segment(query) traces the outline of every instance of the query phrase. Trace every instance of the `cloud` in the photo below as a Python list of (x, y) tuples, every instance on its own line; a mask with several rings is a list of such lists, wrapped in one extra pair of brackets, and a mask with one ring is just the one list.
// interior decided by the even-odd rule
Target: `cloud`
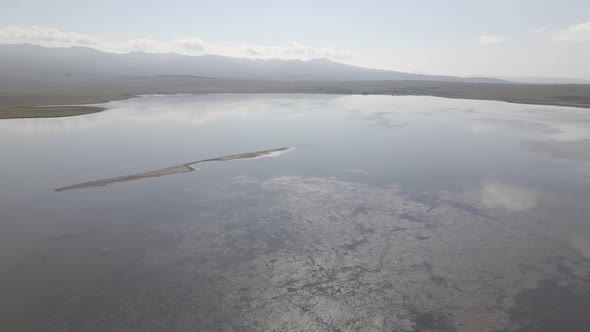
[(504, 37), (497, 36), (493, 35), (481, 35), (478, 40), (477, 43), (480, 44), (488, 44), (505, 42), (507, 39)]
[(540, 35), (545, 33), (549, 30), (548, 29), (547, 27), (538, 27), (533, 29), (532, 28), (532, 33), (535, 34)]
[(554, 32), (552, 40), (556, 41), (569, 42), (581, 42), (590, 41), (590, 21), (570, 26), (561, 30)]
[(167, 53), (171, 52), (189, 55), (214, 54), (238, 57), (253, 58), (310, 59), (317, 58), (346, 59), (351, 57), (351, 52), (338, 45), (331, 45), (316, 47), (299, 43), (295, 41), (289, 41), (284, 45), (270, 46), (245, 44), (237, 45), (221, 45), (205, 41), (199, 38), (193, 37), (168, 41), (158, 41), (146, 38), (141, 38), (114, 42), (110, 41), (104, 41), (94, 36), (72, 32), (62, 31), (58, 29), (34, 26), (18, 26), (12, 25), (0, 28), (0, 42), (7, 43), (21, 43), (25, 42), (50, 47), (61, 47), (82, 46), (91, 47), (102, 51), (118, 53), (143, 52), (152, 53)]
[(539, 193), (532, 189), (526, 187), (496, 182), (484, 182), (481, 187), (480, 198), (484, 206), (488, 208), (499, 208), (513, 212), (524, 211), (532, 208), (537, 205)]
[(572, 234), (571, 236), (570, 245), (580, 254), (586, 259), (590, 259), (590, 240), (586, 236), (579, 234)]
[(99, 43), (99, 39), (89, 35), (72, 32), (67, 32), (61, 31), (55, 28), (50, 28), (34, 26), (23, 27), (19, 26), (12, 25), (0, 28), (0, 41), (7, 42), (21, 42), (42, 43), (47, 46), (78, 46), (76, 45), (87, 46)]
[(102, 43), (91, 46), (92, 47), (103, 51), (117, 53), (145, 52), (150, 53), (169, 53), (175, 51), (172, 46), (166, 43), (160, 42), (145, 38), (138, 38), (116, 43)]
[(177, 40), (172, 43), (172, 44), (177, 46), (177, 47), (195, 51), (200, 52), (204, 52), (207, 46), (207, 45), (204, 41), (199, 38), (188, 38), (190, 39)]
[(240, 53), (249, 54), (258, 57), (269, 58), (273, 57), (282, 58), (297, 58), (304, 59), (321, 58), (342, 59), (351, 58), (351, 53), (347, 50), (343, 49), (341, 46), (337, 45), (328, 46), (317, 48), (301, 44), (294, 41), (289, 41), (286, 46), (270, 46), (242, 45), (241, 48)]

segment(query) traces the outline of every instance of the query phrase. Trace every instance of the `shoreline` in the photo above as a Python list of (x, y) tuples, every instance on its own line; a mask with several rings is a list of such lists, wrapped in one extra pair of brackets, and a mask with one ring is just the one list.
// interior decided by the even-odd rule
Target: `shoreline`
[[(213, 84), (203, 85), (198, 82), (188, 82), (187, 86), (153, 87), (130, 87), (121, 91), (112, 91), (118, 87), (114, 85), (107, 90), (104, 86), (90, 87), (81, 91), (64, 89), (58, 94), (54, 91), (41, 91), (28, 94), (18, 93), (0, 93), (0, 119), (48, 118), (77, 116), (101, 112), (108, 108), (93, 105), (149, 95), (206, 94), (228, 93), (273, 94), (279, 93), (288, 94), (370, 95), (411, 96), (428, 96), (454, 99), (483, 100), (542, 106), (590, 108), (590, 85), (542, 85), (467, 83), (415, 81), (367, 81), (319, 82), (280, 82), (225, 80), (214, 80)], [(90, 89), (94, 94), (88, 93)]]

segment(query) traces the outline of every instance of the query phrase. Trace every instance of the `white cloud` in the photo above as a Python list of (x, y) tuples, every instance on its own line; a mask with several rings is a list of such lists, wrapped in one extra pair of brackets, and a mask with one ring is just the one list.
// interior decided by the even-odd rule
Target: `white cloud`
[(495, 182), (484, 182), (481, 187), (480, 198), (484, 206), (488, 208), (500, 208), (505, 210), (514, 212), (523, 211), (533, 208), (537, 205), (539, 193), (531, 188), (520, 186)]
[(11, 25), (1, 28), (0, 29), (0, 41), (7, 42), (21, 42), (42, 43), (47, 46), (72, 46), (81, 45), (85, 46), (92, 45), (99, 43), (99, 39), (93, 36), (72, 32), (65, 32), (54, 28), (50, 28), (34, 26), (23, 27), (19, 26)]
[(338, 45), (327, 46), (319, 48), (304, 45), (294, 41), (290, 41), (284, 46), (270, 46), (242, 45), (237, 53), (245, 54), (249, 54), (256, 57), (269, 58), (275, 57), (280, 58), (296, 58), (305, 59), (320, 58), (345, 59), (350, 57), (351, 53)]
[(90, 46), (103, 51), (118, 53), (143, 52), (152, 53), (167, 53), (175, 51), (172, 47), (173, 46), (166, 43), (160, 42), (145, 38), (137, 38), (139, 39), (126, 40), (128, 41), (113, 43), (101, 43)]
[(107, 42), (96, 37), (75, 32), (68, 32), (57, 29), (34, 26), (11, 26), (0, 28), (0, 42), (7, 43), (19, 43), (26, 42), (51, 47), (85, 46), (108, 52), (123, 53), (135, 52), (164, 53), (172, 52), (189, 55), (214, 54), (238, 57), (253, 58), (311, 59), (316, 58), (345, 59), (351, 57), (351, 53), (347, 50), (338, 45), (332, 45), (317, 47), (301, 44), (295, 41), (288, 41), (286, 45), (272, 46), (251, 45), (247, 44), (237, 45), (220, 45), (207, 42), (199, 38), (194, 37), (168, 41), (158, 41), (146, 38), (141, 38), (115, 42)]
[(504, 37), (497, 36), (493, 35), (481, 35), (478, 40), (477, 43), (480, 44), (488, 44), (505, 42), (507, 39)]
[(540, 35), (545, 33), (549, 30), (548, 29), (547, 27), (538, 27), (533, 29), (532, 28), (532, 32), (535, 34)]
[(590, 259), (590, 241), (588, 237), (581, 234), (572, 234), (571, 237), (570, 243), (573, 248), (586, 259)]
[(207, 45), (204, 41), (199, 38), (188, 38), (190, 39), (177, 40), (173, 42), (173, 45), (175, 45), (178, 47), (199, 52), (204, 52), (207, 46)]
[(590, 41), (590, 21), (568, 27), (564, 29), (556, 31), (553, 35), (553, 41), (575, 42), (579, 42)]

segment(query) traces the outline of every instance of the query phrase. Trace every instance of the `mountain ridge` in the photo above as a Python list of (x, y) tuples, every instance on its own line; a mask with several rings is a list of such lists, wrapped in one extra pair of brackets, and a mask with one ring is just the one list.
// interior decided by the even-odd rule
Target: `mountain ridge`
[(143, 52), (125, 53), (111, 53), (87, 47), (47, 47), (26, 43), (22, 44), (0, 44), (0, 74), (5, 77), (16, 79), (36, 79), (46, 80), (63, 76), (81, 76), (91, 80), (92, 76), (118, 75), (146, 76), (169, 75), (197, 76), (224, 79), (246, 79), (276, 81), (339, 81), (408, 80), (483, 83), (508, 83), (509, 81), (494, 78), (415, 74), (388, 70), (367, 68), (340, 63), (324, 58), (306, 60), (294, 59), (259, 59), (240, 58), (210, 54), (193, 56), (174, 53), (147, 53)]

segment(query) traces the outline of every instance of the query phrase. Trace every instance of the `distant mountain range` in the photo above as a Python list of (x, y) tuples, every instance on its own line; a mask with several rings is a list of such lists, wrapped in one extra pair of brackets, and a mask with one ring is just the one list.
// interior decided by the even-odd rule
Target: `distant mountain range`
[(586, 79), (574, 78), (552, 77), (501, 77), (499, 78), (514, 82), (524, 83), (539, 84), (590, 84), (590, 80)]
[(133, 53), (123, 54), (108, 53), (85, 47), (51, 48), (28, 44), (0, 44), (0, 76), (4, 80), (53, 82), (67, 79), (81, 82), (120, 75), (125, 76), (184, 76), (227, 79), (240, 79), (274, 81), (375, 81), (388, 80), (437, 81), (483, 83), (507, 83), (508, 81), (494, 78), (427, 75), (366, 68), (339, 63), (327, 59), (301, 60), (257, 59), (236, 58), (216, 55), (193, 56), (176, 54)]

